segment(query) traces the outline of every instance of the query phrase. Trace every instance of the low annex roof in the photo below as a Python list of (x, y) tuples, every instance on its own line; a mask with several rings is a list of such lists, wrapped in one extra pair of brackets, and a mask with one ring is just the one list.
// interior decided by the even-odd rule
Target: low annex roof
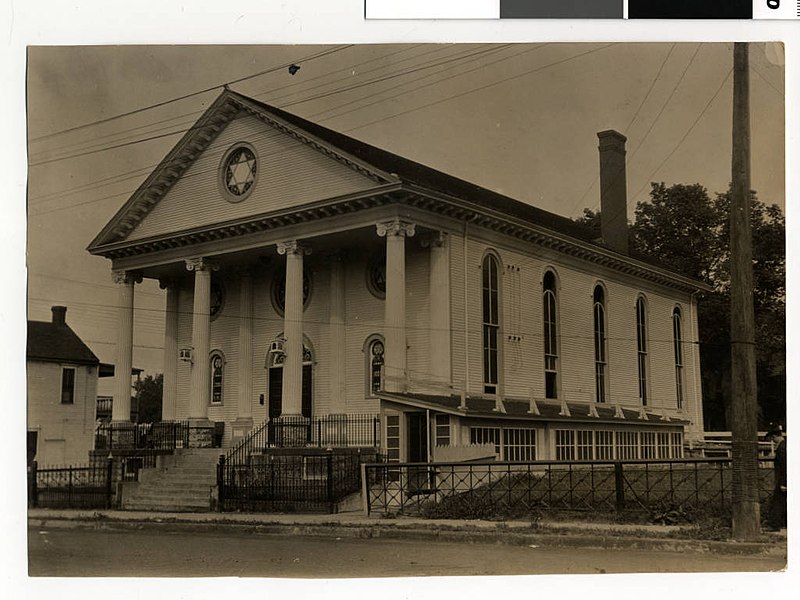
[(673, 418), (666, 419), (651, 409), (643, 411), (646, 418), (642, 418), (642, 412), (629, 408), (620, 408), (618, 414), (615, 405), (601, 404), (594, 405), (597, 416), (589, 415), (590, 405), (585, 403), (566, 402), (568, 412), (564, 414), (562, 402), (554, 401), (536, 401), (539, 414), (529, 413), (530, 405), (529, 401), (506, 399), (502, 404), (505, 412), (495, 410), (497, 405), (494, 399), (480, 396), (470, 396), (466, 398), (466, 411), (460, 407), (461, 399), (456, 395), (443, 396), (413, 393), (397, 393), (381, 392), (377, 395), (383, 400), (425, 409), (436, 410), (464, 417), (538, 421), (562, 421), (567, 422), (608, 423), (623, 425), (646, 425), (667, 426), (686, 425), (690, 421)]
[(99, 365), (99, 359), (68, 325), (58, 323), (34, 321), (29, 320), (27, 326), (27, 347), (26, 356), (28, 360), (72, 363), (90, 365)]

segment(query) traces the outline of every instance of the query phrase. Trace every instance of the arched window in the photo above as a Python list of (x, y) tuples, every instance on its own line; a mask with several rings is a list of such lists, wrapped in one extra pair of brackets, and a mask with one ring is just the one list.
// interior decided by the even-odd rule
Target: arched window
[(647, 323), (647, 309), (645, 299), (640, 296), (636, 302), (636, 325), (637, 347), (638, 378), (639, 384), (639, 399), (643, 406), (646, 406), (648, 401), (648, 346)]
[(596, 402), (601, 403), (606, 402), (607, 390), (607, 337), (606, 320), (605, 299), (604, 288), (600, 285), (595, 286), (593, 298), (594, 331), (595, 374), (596, 384)]
[(682, 409), (683, 401), (683, 363), (682, 330), (682, 316), (680, 308), (676, 306), (673, 311), (672, 319), (673, 323), (673, 338), (675, 362), (675, 371), (676, 389), (677, 407)]
[(557, 295), (555, 274), (551, 271), (547, 271), (544, 276), (543, 283), (543, 311), (544, 341), (545, 389), (545, 397), (552, 399), (558, 398), (558, 343), (557, 320)]
[(367, 395), (374, 395), (382, 389), (383, 385), (382, 378), (383, 374), (384, 356), (385, 347), (383, 338), (379, 336), (373, 336), (367, 340), (366, 351)]
[(482, 264), (482, 272), (483, 282), (482, 286), (483, 362), (484, 392), (496, 395), (498, 386), (498, 351), (499, 329), (499, 268), (497, 258), (491, 254), (486, 254)]
[(224, 370), (225, 360), (222, 352), (215, 350), (210, 354), (210, 364), (211, 396), (210, 394), (211, 404), (223, 404), (224, 375)]

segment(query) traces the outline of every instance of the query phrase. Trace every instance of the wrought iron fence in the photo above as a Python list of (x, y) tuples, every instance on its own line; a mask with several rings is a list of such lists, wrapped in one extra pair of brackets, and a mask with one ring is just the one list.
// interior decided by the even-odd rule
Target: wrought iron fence
[[(417, 463), (365, 464), (365, 475), (369, 484), (366, 488), (368, 513), (391, 513), (400, 512), (439, 517), (457, 516), (477, 518), (495, 516), (522, 516), (540, 510), (616, 512), (656, 512), (678, 510), (688, 513), (723, 512), (730, 508), (732, 472), (730, 459), (678, 459), (674, 460), (607, 462), (549, 462)], [(761, 459), (759, 473), (760, 500), (767, 501), (772, 489), (772, 459)]]
[(380, 420), (376, 414), (344, 414), (342, 415), (323, 415), (311, 418), (301, 417), (282, 417), (267, 424), (267, 445), (271, 447), (288, 447), (307, 446), (321, 448), (369, 447), (376, 448), (380, 445)]
[(33, 507), (52, 508), (108, 508), (112, 506), (113, 490), (113, 460), (108, 458), (106, 464), (39, 468), (35, 460), (28, 469), (29, 505)]
[(114, 451), (121, 450), (140, 449), (170, 451), (180, 448), (185, 448), (189, 447), (190, 427), (188, 421), (170, 421), (168, 422), (144, 423), (140, 424), (130, 423), (104, 423), (97, 427), (95, 434), (95, 449)]
[(227, 462), (222, 456), (217, 468), (218, 498), (218, 509), (224, 511), (278, 512), (283, 511), (318, 511), (335, 512), (337, 503), (346, 497), (360, 490), (361, 453), (338, 453), (322, 451), (312, 452), (306, 450), (290, 453), (285, 452), (249, 456), (245, 463)]

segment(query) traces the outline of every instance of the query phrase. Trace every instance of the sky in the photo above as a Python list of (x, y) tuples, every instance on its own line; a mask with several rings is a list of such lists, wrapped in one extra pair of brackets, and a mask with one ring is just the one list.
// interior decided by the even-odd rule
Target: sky
[[(217, 94), (222, 83), (232, 82), (233, 89), (388, 150), (533, 205), (572, 218), (599, 207), (597, 132), (613, 128), (627, 135), (628, 218), (633, 219), (636, 202), (647, 200), (651, 181), (703, 184), (711, 194), (726, 191), (730, 177), (732, 44), (728, 43), (608, 43), (336, 45), (296, 46), (136, 46), (31, 47), (28, 51), (28, 319), (49, 321), (52, 304), (68, 306), (67, 321), (104, 362), (114, 362), (116, 354), (116, 286), (111, 282), (110, 261), (89, 255), (85, 248)], [(751, 50), (752, 184), (762, 201), (784, 207), (784, 71), (780, 44), (757, 44)], [(162, 370), (164, 293), (150, 280), (136, 289), (134, 365), (152, 374)], [(285, 66), (294, 63), (301, 67), (293, 76)]]

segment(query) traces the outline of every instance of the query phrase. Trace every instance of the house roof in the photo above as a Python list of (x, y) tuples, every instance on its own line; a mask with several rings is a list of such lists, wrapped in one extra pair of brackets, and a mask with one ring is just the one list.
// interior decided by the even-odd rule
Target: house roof
[(68, 325), (58, 323), (34, 321), (29, 320), (27, 331), (27, 347), (26, 356), (28, 360), (32, 360), (48, 362), (62, 362), (91, 365), (99, 365), (99, 359)]
[[(594, 404), (597, 416), (590, 415), (590, 405), (585, 403), (567, 402), (568, 411), (563, 411), (564, 405), (557, 401), (536, 401), (538, 415), (529, 412), (531, 402), (514, 399), (505, 399), (502, 404), (505, 412), (495, 410), (497, 405), (493, 398), (474, 396), (466, 397), (466, 410), (460, 409), (461, 399), (458, 395), (445, 396), (411, 393), (396, 393), (382, 392), (377, 395), (382, 399), (414, 407), (440, 411), (468, 418), (482, 418), (537, 421), (552, 421), (595, 423), (611, 423), (621, 425), (675, 426), (689, 424), (687, 420), (672, 418), (667, 419), (651, 409), (643, 411), (620, 407), (619, 414), (615, 405), (601, 404)], [(647, 418), (642, 418), (643, 413)]]
[[(339, 200), (354, 203), (353, 210), (370, 206), (378, 198), (394, 194), (391, 201), (414, 203), (414, 196), (425, 195), (443, 200), (443, 210), (457, 218), (469, 218), (476, 209), (486, 213), (477, 223), (532, 241), (545, 242), (548, 235), (555, 235), (547, 244), (552, 248), (586, 258), (595, 252), (602, 253), (601, 263), (633, 274), (688, 290), (709, 290), (705, 283), (686, 277), (647, 257), (620, 254), (604, 245), (594, 230), (570, 219), (535, 207), (379, 148), (226, 88), (88, 246), (90, 252), (111, 258), (165, 249), (209, 239), (227, 238), (285, 224), (286, 215), (259, 215), (249, 222), (220, 223), (218, 227), (178, 232), (167, 239), (146, 239), (127, 242), (126, 237), (152, 209), (229, 122), (244, 110), (359, 171), (375, 181), (375, 187), (362, 198)], [(327, 207), (304, 206), (304, 220), (311, 214), (327, 215)], [(431, 209), (430, 201), (423, 200), (420, 207)], [(455, 200), (460, 206), (444, 205)], [(532, 233), (525, 228), (534, 228), (539, 233)]]

